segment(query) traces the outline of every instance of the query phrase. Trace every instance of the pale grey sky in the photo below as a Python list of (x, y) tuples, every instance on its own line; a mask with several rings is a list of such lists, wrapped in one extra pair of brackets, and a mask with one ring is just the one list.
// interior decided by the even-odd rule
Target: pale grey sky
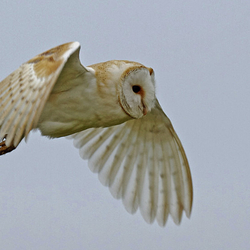
[(40, 136), (39, 132), (31, 133), (27, 145), (24, 141), (14, 152), (0, 158), (0, 249), (10, 250), (19, 249), (59, 250), (98, 249), (143, 249), (176, 250), (189, 249), (250, 249), (250, 142), (249, 138), (250, 114), (250, 69), (250, 1), (205, 0), (177, 1), (162, 0), (146, 1), (68, 1), (64, 0), (56, 1), (3, 0), (0, 4), (0, 79), (4, 78), (21, 64), (37, 54), (57, 45), (71, 41), (79, 41), (81, 45), (81, 62), (85, 65), (112, 59), (125, 59), (138, 61), (155, 69), (158, 98), (164, 110), (170, 118), (183, 144), (190, 164), (194, 187), (194, 203), (190, 221), (184, 216), (181, 225), (176, 226), (170, 217), (165, 228), (161, 228), (155, 223), (149, 226), (138, 212), (133, 216), (127, 213), (121, 202), (114, 199), (106, 188), (101, 185), (96, 175), (89, 170), (86, 162), (81, 159), (71, 141), (64, 139), (50, 140)]

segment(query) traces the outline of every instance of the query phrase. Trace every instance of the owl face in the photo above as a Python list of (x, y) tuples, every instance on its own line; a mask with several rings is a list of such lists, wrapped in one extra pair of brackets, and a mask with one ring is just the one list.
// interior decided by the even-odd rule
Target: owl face
[(118, 92), (119, 100), (121, 106), (126, 113), (133, 118), (137, 119), (142, 117), (152, 110), (150, 109), (154, 106), (155, 94), (155, 86), (154, 73), (152, 69), (141, 65), (139, 66), (134, 66), (129, 68), (121, 75), (120, 82), (118, 86), (119, 90)]

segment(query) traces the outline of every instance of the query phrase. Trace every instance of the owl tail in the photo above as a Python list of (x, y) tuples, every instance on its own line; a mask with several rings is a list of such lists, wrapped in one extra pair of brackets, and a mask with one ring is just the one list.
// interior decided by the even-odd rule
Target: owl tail
[(0, 140), (0, 156), (10, 152), (14, 150), (16, 147), (12, 145), (8, 146), (7, 147), (5, 143), (6, 139), (6, 135), (3, 139), (4, 140)]

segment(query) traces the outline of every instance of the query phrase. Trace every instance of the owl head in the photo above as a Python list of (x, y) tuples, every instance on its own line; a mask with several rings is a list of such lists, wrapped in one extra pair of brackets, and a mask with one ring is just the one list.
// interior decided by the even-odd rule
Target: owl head
[(132, 62), (128, 62), (128, 67), (122, 74), (120, 78), (120, 83), (118, 86), (118, 90), (119, 100), (120, 104), (125, 112), (130, 116), (137, 119), (142, 117), (142, 116), (147, 114), (151, 109), (154, 105), (155, 97), (155, 85), (154, 72), (152, 68), (148, 68), (140, 64)]
[(152, 68), (145, 67), (145, 66), (139, 63), (130, 61), (122, 60), (113, 60), (109, 61), (100, 63), (89, 66), (91, 68), (95, 70), (95, 75), (98, 81), (106, 84), (103, 85), (109, 86), (108, 91), (113, 90), (111, 91), (117, 98), (118, 96), (118, 101), (122, 109), (126, 114), (126, 121), (128, 117), (136, 119), (140, 118), (145, 115), (154, 107), (155, 103), (155, 83), (154, 72)]

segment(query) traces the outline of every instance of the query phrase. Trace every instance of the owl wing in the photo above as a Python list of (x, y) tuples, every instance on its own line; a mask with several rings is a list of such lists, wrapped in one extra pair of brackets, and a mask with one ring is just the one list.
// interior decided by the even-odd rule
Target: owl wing
[(22, 65), (0, 83), (0, 141), (6, 137), (5, 144), (7, 146), (13, 145), (15, 148), (23, 138), (27, 136), (31, 129), (35, 128), (45, 104), (60, 74), (69, 58), (72, 58), (70, 67), (81, 67), (81, 72), (88, 71), (79, 63), (79, 56), (80, 44), (77, 42), (73, 42), (61, 45), (60, 45), (37, 56)]
[(74, 144), (79, 150), (80, 154), (83, 159), (88, 159), (89, 166), (92, 171), (98, 173), (101, 183), (109, 187), (111, 193), (117, 199), (122, 198), (124, 206), (129, 213), (135, 213), (139, 207), (143, 217), (148, 223), (152, 223), (156, 218), (159, 225), (164, 226), (170, 213), (175, 223), (179, 224), (181, 220), (183, 209), (188, 217), (190, 216), (192, 204), (192, 184), (191, 175), (188, 162), (182, 145), (169, 119), (162, 110), (157, 100), (154, 109), (143, 118), (131, 120), (120, 125), (104, 128), (92, 128), (75, 134), (69, 137), (74, 138)]

